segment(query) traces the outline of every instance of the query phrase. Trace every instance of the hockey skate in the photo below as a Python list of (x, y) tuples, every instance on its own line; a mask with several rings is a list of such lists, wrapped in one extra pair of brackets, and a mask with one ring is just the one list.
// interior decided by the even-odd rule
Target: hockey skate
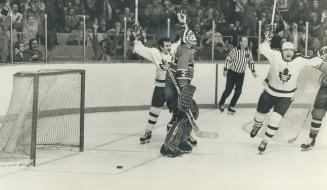
[(260, 129), (260, 127), (254, 126), (253, 127), (253, 128), (250, 133), (250, 137), (253, 138), (255, 137)]
[(182, 152), (183, 153), (188, 153), (192, 151), (192, 146), (187, 143), (188, 142), (182, 142), (184, 143), (180, 143), (178, 147), (179, 147), (179, 148)]
[(190, 136), (188, 139), (188, 142), (193, 146), (197, 146), (197, 140), (195, 139)]
[(222, 114), (224, 111), (224, 105), (218, 105), (218, 108)]
[(259, 154), (263, 154), (264, 150), (265, 151), (267, 144), (268, 143), (264, 140), (262, 140), (262, 141), (258, 148), (259, 152)]
[(316, 138), (317, 135), (315, 134), (310, 134), (310, 137), (307, 142), (301, 145), (301, 151), (306, 151), (310, 150), (314, 147)]
[(140, 138), (140, 143), (143, 144), (149, 143), (152, 136), (152, 132), (150, 131), (146, 131), (144, 135), (141, 137)]
[(229, 107), (228, 110), (228, 114), (233, 115), (237, 112), (236, 111), (234, 107)]
[(169, 157), (175, 157), (180, 156), (182, 155), (182, 151), (178, 149), (174, 148), (171, 148), (167, 147), (163, 144), (160, 150), (161, 155)]

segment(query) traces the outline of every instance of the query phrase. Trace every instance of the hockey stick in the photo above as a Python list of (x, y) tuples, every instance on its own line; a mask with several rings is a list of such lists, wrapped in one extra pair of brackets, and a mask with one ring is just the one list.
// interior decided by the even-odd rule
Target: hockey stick
[(275, 24), (274, 23), (275, 12), (277, 0), (274, 0), (273, 10), (272, 14), (271, 25)]
[[(217, 139), (218, 137), (218, 133), (214, 132), (211, 132), (201, 131), (198, 126), (192, 113), (190, 109), (188, 109), (188, 112), (186, 112), (187, 117), (189, 121), (192, 126), (193, 129), (196, 136), (202, 138)], [(168, 69), (167, 71), (172, 80), (175, 87), (177, 91), (177, 93), (179, 96), (181, 92), (176, 81), (176, 80), (173, 75), (171, 69)]]
[(310, 114), (313, 107), (312, 105), (311, 105), (302, 124), (300, 129), (296, 135), (295, 137), (289, 139), (288, 142), (288, 143), (292, 143), (295, 142), (303, 130), (308, 119), (309, 115)]

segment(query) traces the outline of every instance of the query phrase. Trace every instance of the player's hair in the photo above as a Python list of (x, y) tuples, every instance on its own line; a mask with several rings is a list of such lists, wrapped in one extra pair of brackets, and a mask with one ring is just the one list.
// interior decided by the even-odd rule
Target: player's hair
[(171, 42), (171, 40), (169, 38), (165, 37), (161, 38), (160, 38), (158, 42), (159, 48), (164, 46), (164, 42)]
[(238, 42), (241, 42), (242, 38), (244, 38), (248, 39), (248, 37), (243, 35), (239, 37), (240, 41)]

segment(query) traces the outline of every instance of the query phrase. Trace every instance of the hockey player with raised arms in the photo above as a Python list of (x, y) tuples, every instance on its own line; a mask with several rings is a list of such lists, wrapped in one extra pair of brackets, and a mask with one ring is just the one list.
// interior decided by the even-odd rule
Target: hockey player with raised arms
[(250, 134), (251, 137), (255, 137), (262, 126), (266, 115), (272, 108), (273, 111), (269, 119), (267, 130), (266, 130), (262, 141), (258, 148), (260, 153), (264, 152), (268, 143), (274, 135), (278, 129), (280, 122), (292, 103), (292, 99), (297, 88), (297, 79), (303, 67), (308, 65), (316, 68), (320, 70), (324, 73), (327, 73), (327, 65), (326, 61), (319, 57), (316, 57), (309, 59), (301, 57), (295, 57), (294, 45), (290, 42), (283, 42), (281, 51), (271, 49), (270, 44), (274, 29), (274, 25), (269, 25), (267, 28), (265, 40), (259, 47), (260, 52), (268, 59), (270, 66), (267, 78), (267, 84), (259, 99), (254, 120), (253, 128)]
[[(178, 98), (181, 98), (178, 96), (177, 87), (181, 92), (185, 86), (190, 84), (193, 77), (194, 67), (194, 55), (193, 57), (194, 50), (193, 48), (197, 43), (196, 37), (192, 31), (188, 29), (186, 22), (186, 15), (182, 12), (177, 15), (179, 20), (182, 24), (183, 31), (180, 34), (181, 45), (177, 49), (175, 56), (175, 62), (170, 66), (169, 71), (166, 76), (166, 82), (165, 93), (167, 106), (169, 110), (173, 114), (174, 122), (173, 126), (169, 130), (166, 136), (165, 141), (161, 148), (160, 153), (165, 156), (169, 156), (173, 157), (181, 155), (183, 153), (188, 152), (192, 150), (192, 146), (188, 143), (188, 139), (190, 136), (192, 130), (192, 126), (185, 112), (181, 111), (178, 104)], [(194, 102), (192, 110), (198, 110), (196, 105)], [(194, 117), (196, 120), (197, 116), (195, 113)], [(173, 80), (176, 80), (177, 84), (175, 84)]]
[(151, 106), (149, 111), (148, 124), (142, 137), (140, 137), (140, 144), (149, 143), (152, 136), (152, 131), (156, 123), (163, 106), (166, 102), (164, 92), (165, 86), (166, 70), (169, 62), (173, 61), (173, 55), (175, 54), (177, 47), (181, 42), (177, 42), (172, 45), (169, 38), (161, 38), (159, 41), (159, 48), (150, 48), (143, 45), (142, 41), (138, 39), (136, 32), (132, 32), (135, 37), (133, 51), (144, 58), (154, 63), (156, 66), (155, 86), (152, 97)]

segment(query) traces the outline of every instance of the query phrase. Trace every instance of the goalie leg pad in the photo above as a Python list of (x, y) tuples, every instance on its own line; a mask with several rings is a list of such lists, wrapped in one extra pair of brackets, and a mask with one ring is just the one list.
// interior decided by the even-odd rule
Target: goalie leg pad
[(198, 118), (199, 114), (199, 109), (196, 102), (194, 101), (196, 100), (192, 100), (192, 102), (189, 109), (190, 109), (192, 113), (195, 120)]
[(185, 127), (185, 122), (187, 122), (187, 119), (184, 119), (177, 121), (170, 129), (168, 132), (167, 137), (166, 135), (164, 146), (173, 149), (179, 149), (177, 148), (180, 143), (183, 132), (183, 128)]
[(187, 112), (190, 107), (191, 106), (193, 102), (192, 100), (195, 89), (196, 89), (195, 86), (188, 84), (186, 84), (183, 88), (178, 98), (178, 107), (180, 111)]

